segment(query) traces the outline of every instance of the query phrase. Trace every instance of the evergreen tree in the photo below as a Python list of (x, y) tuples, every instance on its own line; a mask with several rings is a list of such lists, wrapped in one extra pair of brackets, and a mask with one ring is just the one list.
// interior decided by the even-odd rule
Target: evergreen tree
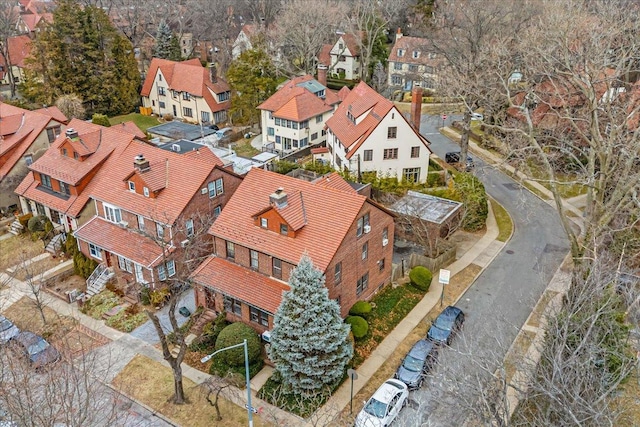
[(156, 34), (155, 45), (153, 49), (153, 56), (157, 58), (166, 59), (177, 61), (181, 60), (179, 41), (177, 39), (172, 33), (171, 29), (164, 19), (159, 22)]
[(282, 377), (285, 387), (295, 393), (305, 396), (311, 396), (323, 391), (324, 386), (332, 386), (340, 380), (348, 363), (353, 355), (353, 347), (348, 337), (350, 328), (341, 318), (338, 304), (328, 298), (328, 290), (324, 285), (324, 277), (322, 272), (314, 268), (312, 260), (304, 254), (297, 267), (292, 270), (289, 282), (291, 290), (284, 293), (282, 301), (274, 318), (274, 327), (271, 333), (271, 346), (268, 354)]
[(260, 122), (260, 111), (255, 108), (276, 92), (277, 78), (276, 69), (269, 55), (261, 46), (244, 52), (235, 60), (231, 64), (227, 72), (227, 80), (232, 90), (231, 109), (231, 115), (235, 123), (252, 125)]
[(21, 88), (25, 97), (33, 102), (49, 104), (64, 95), (76, 93), (81, 94), (90, 113), (118, 114), (131, 112), (138, 101), (138, 90), (140, 83), (140, 77), (135, 60), (131, 43), (116, 30), (103, 10), (93, 6), (81, 5), (75, 0), (60, 0), (53, 14), (53, 23), (45, 24), (32, 42), (31, 58), (27, 60), (26, 78)]

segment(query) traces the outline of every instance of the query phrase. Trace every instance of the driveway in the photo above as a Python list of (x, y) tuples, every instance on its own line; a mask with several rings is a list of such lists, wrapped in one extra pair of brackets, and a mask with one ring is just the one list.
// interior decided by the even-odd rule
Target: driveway
[[(150, 344), (154, 345), (160, 342), (159, 338), (153, 323), (149, 320), (130, 333), (131, 336), (138, 338)], [(180, 296), (176, 308), (175, 316), (179, 326), (181, 326), (189, 319), (181, 315), (178, 311), (183, 306), (187, 307), (192, 314), (195, 310), (195, 298), (193, 289), (189, 289)], [(169, 332), (172, 330), (169, 318), (169, 304), (160, 309), (157, 313), (161, 324), (165, 332)]]
[[(492, 372), (498, 367), (512, 342), (568, 251), (569, 247), (555, 210), (500, 171), (489, 166), (471, 153), (476, 163), (475, 175), (483, 182), (488, 193), (506, 208), (514, 223), (514, 234), (504, 248), (476, 280), (470, 289), (462, 296), (457, 304), (467, 315), (462, 334), (457, 337), (453, 347), (442, 351), (435, 374), (431, 380), (432, 384), (412, 393), (412, 405), (402, 412), (398, 424), (402, 426), (440, 426), (463, 425), (465, 413), (460, 390), (470, 390), (487, 380), (481, 373), (482, 367)], [(421, 132), (432, 144), (431, 149), (442, 159), (446, 152), (459, 150), (459, 146), (440, 134), (437, 128), (443, 124), (440, 117), (423, 115), (421, 123)]]

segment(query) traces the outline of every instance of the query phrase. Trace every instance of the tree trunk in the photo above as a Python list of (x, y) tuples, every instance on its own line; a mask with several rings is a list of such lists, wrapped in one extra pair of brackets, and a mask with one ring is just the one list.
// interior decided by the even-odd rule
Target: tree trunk
[(173, 362), (169, 362), (171, 366), (173, 372), (174, 380), (174, 390), (173, 403), (178, 404), (184, 404), (186, 401), (183, 384), (182, 370), (179, 363), (175, 363), (175, 358)]
[(463, 130), (461, 135), (460, 144), (460, 162), (464, 171), (466, 168), (466, 162), (468, 151), (468, 146), (470, 131), (471, 113), (467, 110), (464, 115), (463, 122)]

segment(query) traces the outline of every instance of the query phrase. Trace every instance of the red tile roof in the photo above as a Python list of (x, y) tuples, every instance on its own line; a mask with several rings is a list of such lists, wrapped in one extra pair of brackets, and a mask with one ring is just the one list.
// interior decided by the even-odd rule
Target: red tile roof
[[(366, 197), (331, 188), (256, 168), (252, 168), (247, 174), (219, 217), (209, 230), (211, 234), (247, 247), (254, 248), (290, 263), (297, 264), (304, 253), (308, 253), (316, 266), (322, 271), (326, 269), (345, 236), (364, 204), (368, 203)], [(281, 186), (294, 204), (298, 198), (304, 203), (304, 215), (307, 223), (295, 233), (295, 237), (289, 237), (267, 230), (255, 225), (253, 216), (257, 213), (266, 210), (270, 207), (269, 196)]]
[[(434, 58), (430, 60), (429, 55), (430, 51), (429, 46), (429, 40), (423, 38), (403, 36), (400, 39), (396, 40), (389, 54), (388, 61), (400, 62), (409, 64), (422, 65), (437, 65), (440, 61)], [(403, 56), (399, 57), (398, 54), (398, 49), (403, 49)], [(413, 52), (415, 51), (419, 52), (418, 58), (413, 58)]]
[(328, 188), (332, 188), (354, 194), (358, 194), (356, 190), (345, 180), (336, 172), (331, 172), (320, 177), (312, 181), (313, 184), (324, 187)]
[(215, 112), (228, 109), (231, 106), (229, 101), (218, 103), (212, 93), (219, 94), (230, 90), (229, 86), (225, 80), (218, 77), (215, 83), (211, 82), (208, 69), (203, 67), (199, 60), (195, 58), (180, 62), (177, 62), (153, 57), (140, 94), (144, 97), (149, 97), (158, 70), (160, 70), (166, 81), (169, 89), (181, 92), (187, 92), (195, 96), (204, 98), (212, 112)]
[(329, 151), (328, 147), (319, 147), (315, 148), (312, 148), (311, 150), (311, 154), (319, 154), (328, 153)]
[(132, 134), (141, 139), (146, 139), (147, 137), (145, 133), (132, 121), (128, 121), (113, 125), (110, 128), (124, 132), (128, 134)]
[(338, 92), (337, 94), (340, 101), (344, 101), (344, 100), (348, 95), (350, 93), (350, 89), (346, 86), (343, 86)]
[(280, 304), (283, 292), (290, 289), (287, 284), (271, 278), (218, 257), (209, 257), (194, 272), (191, 277), (195, 282), (212, 288), (222, 293), (251, 305), (267, 311), (272, 314), (276, 312)]
[(331, 58), (330, 51), (331, 51), (333, 47), (334, 46), (330, 44), (327, 44), (323, 45), (318, 55), (318, 61), (319, 63), (324, 65), (329, 66), (331, 65)]
[[(161, 246), (156, 243), (150, 238), (142, 235), (132, 230), (123, 228), (100, 217), (96, 216), (76, 230), (74, 234), (78, 239), (92, 243), (107, 251), (121, 256), (146, 267), (151, 268), (163, 261), (163, 251)], [(166, 252), (170, 253), (174, 251), (176, 247), (168, 247)]]
[(54, 106), (47, 106), (49, 107), (44, 107), (33, 111), (40, 113), (41, 114), (47, 115), (58, 121), (62, 123), (66, 123), (68, 122), (68, 118), (60, 111), (58, 107)]
[(7, 38), (7, 44), (9, 52), (9, 55), (12, 65), (22, 68), (26, 67), (25, 66), (25, 59), (29, 56), (31, 47), (31, 38), (27, 35), (22, 35), (18, 36)]
[(344, 41), (346, 45), (346, 46), (351, 54), (351, 56), (357, 56), (361, 53), (360, 52), (358, 41), (356, 35), (352, 33), (346, 33), (341, 36), (341, 37)]

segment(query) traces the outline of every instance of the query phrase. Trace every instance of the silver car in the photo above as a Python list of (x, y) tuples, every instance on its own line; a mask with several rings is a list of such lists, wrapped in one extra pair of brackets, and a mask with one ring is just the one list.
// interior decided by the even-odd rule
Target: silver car
[(12, 339), (16, 337), (21, 331), (8, 319), (0, 314), (0, 344), (4, 344), (8, 342)]
[(401, 409), (406, 405), (409, 393), (408, 388), (406, 384), (396, 379), (389, 379), (382, 384), (370, 399), (366, 402), (364, 407), (358, 415), (355, 424), (356, 427), (386, 427), (390, 425), (397, 416)]

